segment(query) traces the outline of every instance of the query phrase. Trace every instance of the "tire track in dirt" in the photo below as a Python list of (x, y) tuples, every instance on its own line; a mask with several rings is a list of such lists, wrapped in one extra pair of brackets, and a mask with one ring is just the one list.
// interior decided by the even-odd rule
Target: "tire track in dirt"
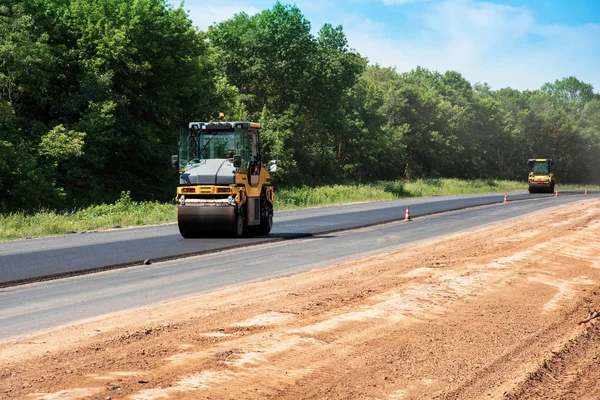
[[(576, 327), (580, 316), (584, 314), (587, 309), (583, 301), (563, 314), (564, 318), (559, 320), (544, 328), (522, 338), (518, 344), (507, 348), (504, 352), (494, 359), (477, 374), (454, 390), (438, 396), (445, 399), (482, 398), (486, 397), (499, 398), (506, 396), (509, 390), (524, 379), (523, 376), (529, 376), (536, 367), (537, 361), (528, 354), (542, 354), (555, 347), (572, 339), (573, 331), (565, 331), (564, 327)], [(600, 297), (595, 300), (600, 305)]]
[(600, 327), (597, 322), (592, 322), (582, 333), (571, 339), (559, 350), (552, 353), (552, 357), (542, 363), (539, 368), (530, 374), (528, 378), (510, 393), (507, 393), (506, 398), (511, 400), (524, 399), (554, 398), (580, 400), (596, 400), (600, 398), (600, 387), (597, 382), (600, 375)]

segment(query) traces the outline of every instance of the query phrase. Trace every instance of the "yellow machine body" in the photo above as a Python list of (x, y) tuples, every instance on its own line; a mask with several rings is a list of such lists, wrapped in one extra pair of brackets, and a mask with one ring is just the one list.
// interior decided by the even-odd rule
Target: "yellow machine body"
[(541, 192), (553, 193), (555, 189), (555, 177), (552, 171), (553, 164), (552, 159), (542, 158), (536, 159), (528, 159), (528, 166), (530, 171), (528, 177), (528, 188), (530, 193)]
[(180, 185), (177, 189), (178, 215), (178, 224), (181, 235), (185, 237), (211, 236), (221, 234), (227, 234), (240, 237), (248, 233), (267, 235), (272, 228), (273, 218), (274, 190), (270, 182), (271, 177), (268, 168), (272, 170), (276, 168), (272, 165), (267, 166), (260, 160), (260, 142), (259, 138), (260, 124), (248, 122), (214, 122), (210, 123), (196, 122), (190, 123), (189, 130), (181, 133), (179, 156), (173, 156), (173, 165), (180, 170)]

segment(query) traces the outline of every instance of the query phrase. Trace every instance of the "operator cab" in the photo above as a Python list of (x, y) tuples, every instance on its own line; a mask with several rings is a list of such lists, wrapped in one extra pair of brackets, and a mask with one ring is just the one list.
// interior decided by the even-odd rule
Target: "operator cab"
[(528, 159), (528, 166), (530, 171), (530, 175), (547, 175), (552, 173), (552, 159)]
[(187, 130), (180, 132), (179, 154), (172, 156), (172, 165), (180, 173), (180, 184), (201, 184), (205, 185), (218, 184), (224, 185), (235, 184), (235, 174), (248, 174), (248, 181), (258, 185), (261, 164), (259, 160), (260, 150), (259, 132), (261, 125), (257, 123), (247, 122), (191, 122)]
[(236, 168), (249, 168), (252, 161), (256, 161), (259, 157), (260, 151), (259, 132), (261, 125), (257, 123), (245, 122), (191, 122), (187, 130), (181, 131), (179, 145), (179, 155), (172, 157), (173, 166), (179, 170), (180, 174), (191, 167), (206, 163), (207, 160), (216, 160), (229, 161)]

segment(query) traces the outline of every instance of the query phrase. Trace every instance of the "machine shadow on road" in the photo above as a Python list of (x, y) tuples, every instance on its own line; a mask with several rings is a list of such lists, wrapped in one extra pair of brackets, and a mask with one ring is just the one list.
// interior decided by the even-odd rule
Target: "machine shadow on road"
[(295, 239), (322, 239), (335, 238), (335, 235), (323, 235), (315, 234), (315, 235), (308, 233), (278, 233), (276, 234), (270, 234), (267, 236), (258, 236), (255, 238), (274, 239), (292, 240)]

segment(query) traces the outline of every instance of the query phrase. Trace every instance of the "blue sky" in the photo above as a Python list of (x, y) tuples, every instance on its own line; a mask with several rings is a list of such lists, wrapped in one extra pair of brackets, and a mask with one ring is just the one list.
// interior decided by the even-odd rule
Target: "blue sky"
[[(485, 0), (299, 0), (281, 3), (296, 4), (311, 23), (315, 35), (324, 23), (343, 26), (350, 46), (369, 59), (370, 63), (394, 67), (400, 72), (409, 71), (419, 65), (436, 71), (456, 70), (471, 82), (487, 82), (494, 89), (509, 87), (521, 90), (538, 88), (544, 83), (571, 76), (593, 85), (595, 92), (600, 92), (600, 0)], [(197, 26), (204, 31), (209, 25), (232, 17), (235, 13), (243, 11), (251, 15), (272, 7), (275, 1), (255, 0), (218, 1), (212, 0), (186, 0), (184, 6)], [(178, 0), (169, 0), (174, 4), (179, 4)]]

